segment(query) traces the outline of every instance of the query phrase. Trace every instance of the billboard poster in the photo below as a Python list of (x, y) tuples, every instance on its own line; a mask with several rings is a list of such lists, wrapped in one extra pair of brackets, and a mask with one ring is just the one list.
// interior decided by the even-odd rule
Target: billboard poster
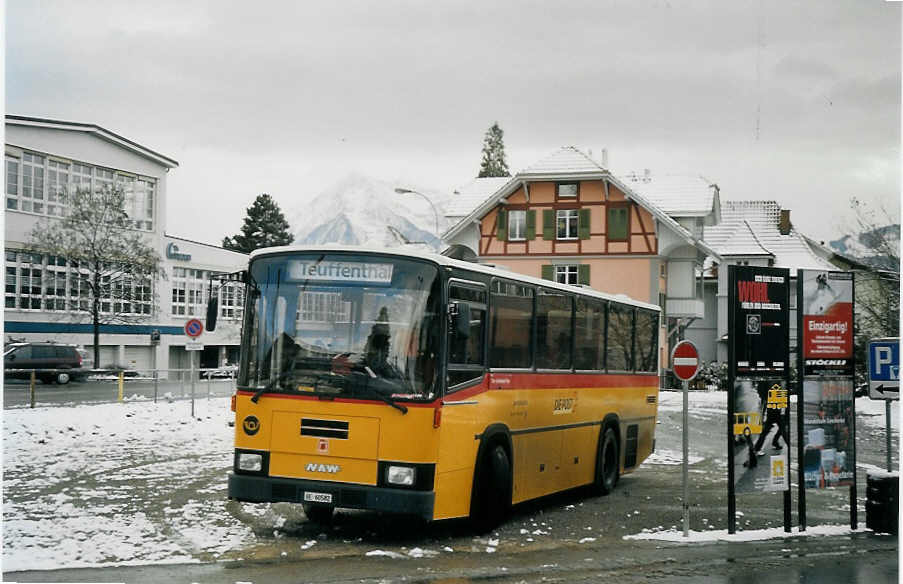
[(854, 396), (852, 378), (821, 378), (804, 379), (803, 386), (803, 465), (806, 488), (821, 488), (853, 485), (855, 459), (853, 434)]
[(802, 286), (802, 323), (801, 344), (803, 351), (804, 375), (853, 375), (853, 274), (849, 272), (839, 272), (808, 270), (800, 270), (800, 279)]
[(728, 413), (731, 417), (733, 458), (734, 464), (734, 490), (738, 493), (785, 491), (789, 489), (788, 435), (789, 425), (788, 393), (785, 380), (781, 378), (760, 379), (748, 378), (737, 378), (734, 384), (733, 411)]
[(789, 339), (789, 273), (788, 269), (747, 266), (730, 266), (729, 308), (733, 316), (733, 329), (730, 333), (733, 339), (736, 377), (771, 377), (782, 376), (788, 371)]

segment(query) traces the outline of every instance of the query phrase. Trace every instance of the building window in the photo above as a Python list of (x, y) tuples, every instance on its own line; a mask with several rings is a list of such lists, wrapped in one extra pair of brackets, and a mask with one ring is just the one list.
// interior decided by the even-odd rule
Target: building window
[(557, 183), (557, 196), (560, 198), (576, 198), (578, 195), (578, 183)]
[(508, 223), (508, 237), (509, 241), (521, 241), (526, 239), (526, 210), (513, 210), (509, 212)]
[(199, 316), (206, 313), (206, 295), (207, 273), (203, 270), (198, 270), (180, 267), (173, 267), (172, 301), (171, 306), (173, 316)]
[(555, 268), (555, 279), (558, 283), (575, 285), (578, 284), (578, 265), (557, 265)]
[(47, 215), (61, 217), (64, 213), (64, 209), (67, 202), (67, 198), (70, 181), (69, 177), (70, 171), (70, 164), (53, 160), (48, 160), (47, 179), (48, 184), (47, 201)]
[(19, 205), (19, 178), (20, 164), (19, 159), (6, 155), (6, 209), (18, 209)]
[(578, 223), (579, 209), (565, 209), (557, 211), (557, 239), (562, 240), (574, 240), (578, 238)]
[(609, 241), (626, 241), (628, 237), (629, 215), (629, 207), (621, 205), (609, 206), (607, 212), (607, 237)]
[[(9, 309), (42, 310), (59, 312), (66, 311), (73, 312), (89, 310), (91, 302), (91, 288), (89, 284), (89, 274), (78, 266), (76, 262), (71, 262), (60, 256), (33, 254), (8, 250), (5, 255), (6, 271), (5, 307)], [(151, 315), (153, 302), (153, 287), (150, 279), (136, 281), (124, 271), (107, 266), (106, 273), (100, 280), (101, 288), (99, 293), (100, 309), (102, 313)]]
[(23, 153), (21, 203), (21, 210), (31, 212), (42, 214), (44, 213), (44, 171), (45, 157), (27, 152), (26, 152)]
[(240, 320), (242, 316), (244, 297), (244, 284), (235, 282), (223, 282), (220, 288), (220, 315), (223, 319), (232, 320)]
[(124, 210), (134, 222), (135, 228), (149, 231), (153, 230), (156, 181), (152, 178), (132, 175), (81, 163), (49, 159), (43, 155), (30, 152), (23, 152), (21, 159), (10, 155), (6, 155), (6, 208), (56, 217), (65, 216), (68, 195), (78, 190), (99, 192), (113, 188), (114, 184), (123, 188), (125, 195)]

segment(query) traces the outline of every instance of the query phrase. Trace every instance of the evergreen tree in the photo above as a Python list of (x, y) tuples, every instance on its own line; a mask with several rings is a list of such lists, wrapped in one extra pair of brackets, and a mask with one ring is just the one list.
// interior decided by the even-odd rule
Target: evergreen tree
[(275, 246), (288, 245), (293, 242), (293, 237), (290, 231), (289, 225), (277, 203), (269, 194), (264, 193), (258, 196), (250, 207), (249, 207), (240, 233), (232, 237), (226, 237), (223, 241), (223, 248), (244, 253), (249, 253), (260, 248)]
[(505, 156), (503, 137), (504, 133), (496, 121), (487, 131), (483, 139), (482, 157), (480, 169), (478, 177), (506, 177), (510, 175)]

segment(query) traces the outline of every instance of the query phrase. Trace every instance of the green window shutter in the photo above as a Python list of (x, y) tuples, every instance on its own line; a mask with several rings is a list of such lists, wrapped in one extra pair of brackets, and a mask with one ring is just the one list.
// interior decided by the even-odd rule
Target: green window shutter
[(552, 265), (542, 265), (542, 279), (547, 280), (555, 280), (554, 266)]
[(580, 264), (578, 267), (578, 284), (589, 285), (590, 283), (590, 265), (586, 264)]
[(590, 209), (580, 209), (578, 217), (578, 239), (584, 240), (590, 238)]
[(628, 237), (628, 216), (629, 208), (620, 206), (618, 207), (612, 207), (608, 209), (607, 236), (609, 240), (626, 240)]
[(546, 240), (554, 240), (556, 235), (555, 230), (555, 210), (547, 209), (543, 211), (542, 217), (543, 239)]
[(508, 236), (507, 229), (507, 213), (504, 209), (499, 209), (497, 217), (497, 236), (499, 240), (503, 241), (507, 240)]
[(535, 239), (536, 235), (536, 212), (533, 210), (528, 210), (526, 213), (526, 240), (531, 240)]

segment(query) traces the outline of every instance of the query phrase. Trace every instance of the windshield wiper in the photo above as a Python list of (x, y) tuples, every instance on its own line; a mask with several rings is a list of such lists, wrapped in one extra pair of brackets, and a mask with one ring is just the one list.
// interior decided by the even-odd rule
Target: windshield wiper
[(256, 404), (261, 396), (265, 393), (270, 392), (278, 387), (280, 383), (284, 381), (288, 374), (287, 372), (282, 372), (275, 378), (261, 388), (252, 396), (251, 401)]
[(367, 365), (364, 368), (369, 378), (362, 385), (363, 389), (367, 390), (367, 393), (375, 397), (390, 406), (402, 412), (402, 414), (407, 414), (408, 408), (402, 404), (396, 403), (392, 398), (378, 390), (369, 386), (369, 379), (378, 379), (378, 377)]

